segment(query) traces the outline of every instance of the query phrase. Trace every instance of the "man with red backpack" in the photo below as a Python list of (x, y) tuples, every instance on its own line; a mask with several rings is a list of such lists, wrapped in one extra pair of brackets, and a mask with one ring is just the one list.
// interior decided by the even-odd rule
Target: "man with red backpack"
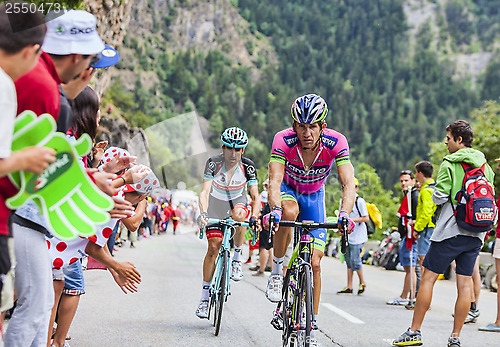
[(448, 341), (448, 347), (461, 347), (459, 336), (471, 304), (472, 280), (472, 275), (475, 262), (481, 248), (486, 232), (491, 229), (495, 221), (497, 213), (492, 183), (494, 178), (494, 173), (481, 152), (471, 148), (473, 137), (473, 131), (469, 123), (463, 120), (458, 120), (447, 126), (446, 144), (451, 155), (445, 157), (440, 167), (432, 199), (437, 206), (442, 205), (431, 240), (431, 244), (423, 263), (425, 268), (417, 298), (411, 326), (400, 337), (393, 341), (393, 345), (402, 346), (413, 346), (423, 344), (420, 329), (427, 311), (431, 304), (433, 287), (440, 273), (444, 272), (450, 263), (455, 259), (458, 297), (455, 307), (453, 329)]

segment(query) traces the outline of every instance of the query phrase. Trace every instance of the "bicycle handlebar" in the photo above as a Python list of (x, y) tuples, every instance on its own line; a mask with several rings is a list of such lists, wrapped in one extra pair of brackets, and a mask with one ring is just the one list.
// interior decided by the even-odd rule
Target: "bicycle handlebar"
[(279, 225), (285, 227), (300, 227), (304, 229), (316, 229), (320, 228), (331, 229), (337, 229), (338, 227), (338, 223), (328, 223), (310, 222), (306, 222), (286, 221), (280, 221)]
[[(250, 227), (250, 225), (247, 221), (243, 222), (234, 221), (232, 218), (228, 217), (229, 218), (223, 219), (209, 218), (206, 225), (200, 228), (199, 239), (203, 239), (205, 229), (208, 224), (217, 224), (232, 227), (240, 227), (238, 226), (246, 227)], [(255, 244), (257, 240), (256, 234), (257, 234), (253, 227), (252, 229), (253, 231), (252, 245), (256, 245)]]

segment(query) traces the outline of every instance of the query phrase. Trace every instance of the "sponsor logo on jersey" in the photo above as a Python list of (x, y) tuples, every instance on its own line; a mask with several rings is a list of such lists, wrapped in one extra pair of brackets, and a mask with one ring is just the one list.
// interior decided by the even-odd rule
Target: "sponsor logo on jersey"
[(326, 135), (323, 134), (322, 138), (322, 142), (327, 148), (332, 149), (335, 147), (338, 141), (338, 139), (334, 137)]
[(290, 163), (286, 164), (287, 169), (288, 169), (294, 173), (299, 175), (318, 176), (324, 175), (329, 173), (330, 166), (314, 166), (311, 168), (306, 172), (304, 168)]
[(285, 136), (284, 135), (283, 139), (287, 146), (291, 148), (292, 147), (298, 142), (298, 138), (296, 134), (293, 135)]

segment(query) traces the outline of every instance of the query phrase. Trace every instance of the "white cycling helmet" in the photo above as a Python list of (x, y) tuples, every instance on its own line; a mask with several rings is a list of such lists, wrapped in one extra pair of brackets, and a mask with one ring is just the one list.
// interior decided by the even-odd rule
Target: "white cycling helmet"
[(241, 129), (237, 127), (233, 127), (225, 129), (221, 136), (221, 140), (222, 144), (228, 147), (233, 148), (245, 148), (248, 143), (248, 138), (246, 132)]

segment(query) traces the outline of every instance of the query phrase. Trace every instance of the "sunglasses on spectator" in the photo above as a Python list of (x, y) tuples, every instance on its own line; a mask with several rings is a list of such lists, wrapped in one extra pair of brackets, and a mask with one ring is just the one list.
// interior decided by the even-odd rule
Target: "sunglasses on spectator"
[(413, 174), (411, 170), (402, 170), (400, 173), (400, 175), (406, 175), (404, 174), (408, 175), (412, 175)]
[[(98, 53), (90, 60), (89, 64), (89, 68), (94, 66), (95, 65), (100, 61), (102, 56), (101, 53)], [(83, 59), (89, 59), (87, 58), (91, 55), (82, 55)]]

